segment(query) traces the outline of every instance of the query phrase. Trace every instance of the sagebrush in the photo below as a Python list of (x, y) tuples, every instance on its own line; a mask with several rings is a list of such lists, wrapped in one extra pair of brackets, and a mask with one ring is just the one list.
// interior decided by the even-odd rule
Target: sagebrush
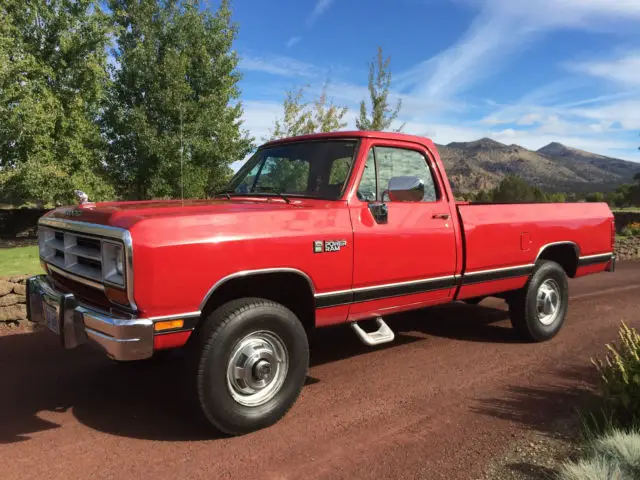
[(575, 462), (568, 462), (563, 465), (557, 477), (561, 480), (637, 480), (640, 476), (640, 432), (634, 431), (625, 432), (620, 430), (615, 430), (594, 440), (590, 443), (587, 455), (583, 458)]
[(640, 236), (640, 222), (632, 222), (623, 228), (621, 232), (623, 236)]
[(636, 421), (640, 415), (640, 336), (635, 329), (629, 327), (623, 322), (619, 332), (620, 344), (606, 344), (608, 352), (604, 360), (597, 359), (592, 361), (600, 374), (601, 380), (600, 384), (606, 405), (611, 408), (622, 418), (631, 422)]

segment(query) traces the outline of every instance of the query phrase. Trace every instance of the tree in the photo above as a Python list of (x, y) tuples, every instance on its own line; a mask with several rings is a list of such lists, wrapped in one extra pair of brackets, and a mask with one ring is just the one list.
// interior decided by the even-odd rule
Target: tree
[(549, 202), (556, 203), (563, 203), (567, 202), (567, 195), (564, 193), (559, 192), (555, 193), (552, 193), (548, 195), (547, 199)]
[(329, 132), (339, 130), (348, 125), (342, 119), (348, 111), (348, 107), (340, 107), (329, 101), (328, 94), (329, 81), (327, 79), (318, 98), (312, 102), (304, 101), (305, 87), (286, 91), (283, 107), (283, 118), (275, 120), (274, 127), (270, 133), (270, 140), (289, 137), (322, 132)]
[(109, 23), (97, 0), (4, 0), (0, 6), (0, 186), (4, 201), (15, 203), (30, 201), (49, 203), (56, 201), (69, 202), (73, 200), (73, 190), (77, 188), (86, 192), (91, 200), (110, 198), (114, 193), (105, 180), (103, 165), (105, 147), (97, 121), (103, 104), (105, 89), (108, 82), (106, 52), (109, 30)]
[(494, 202), (507, 203), (528, 202), (533, 203), (546, 201), (546, 195), (537, 187), (533, 187), (527, 183), (524, 179), (515, 175), (507, 175), (491, 193), (491, 197)]
[(595, 192), (587, 194), (585, 198), (587, 202), (593, 202), (591, 203), (598, 202), (604, 202), (605, 198), (604, 194), (601, 192)]
[[(360, 114), (356, 121), (356, 127), (361, 130), (374, 130), (379, 131), (388, 130), (397, 117), (401, 108), (402, 103), (399, 99), (394, 110), (389, 106), (388, 99), (389, 92), (391, 85), (392, 76), (389, 70), (390, 57), (383, 61), (382, 48), (378, 47), (376, 62), (371, 62), (369, 66), (368, 88), (371, 105), (371, 113), (368, 117), (366, 102), (363, 100), (360, 105)], [(399, 132), (404, 128), (404, 124), (395, 131)]]
[[(313, 101), (304, 101), (305, 88), (303, 87), (293, 90), (287, 90), (283, 104), (283, 117), (275, 120), (273, 128), (270, 133), (270, 137), (264, 140), (271, 140), (315, 133), (336, 131), (346, 127), (347, 123), (342, 120), (349, 108), (345, 107), (340, 107), (329, 101), (328, 94), (329, 81), (327, 79), (318, 98)], [(299, 190), (305, 187), (305, 173), (308, 167), (304, 162), (277, 162), (269, 174), (274, 187), (290, 186), (284, 190)], [(351, 162), (339, 162), (331, 173), (335, 176), (345, 177)]]
[(480, 203), (489, 203), (492, 201), (492, 197), (491, 193), (493, 192), (488, 192), (482, 189), (477, 192), (475, 196), (474, 201)]
[(240, 94), (238, 86), (240, 76), (237, 70), (238, 58), (232, 47), (238, 29), (231, 21), (231, 12), (228, 0), (223, 0), (215, 14), (201, 10), (199, 0), (109, 0), (117, 36), (117, 47), (113, 53), (117, 66), (113, 71), (114, 81), (109, 92), (109, 100), (103, 124), (110, 145), (107, 160), (109, 171), (125, 198), (178, 197), (205, 197), (225, 184), (232, 173), (229, 164), (246, 156), (253, 149), (253, 140), (241, 127), (242, 106), (238, 99)]

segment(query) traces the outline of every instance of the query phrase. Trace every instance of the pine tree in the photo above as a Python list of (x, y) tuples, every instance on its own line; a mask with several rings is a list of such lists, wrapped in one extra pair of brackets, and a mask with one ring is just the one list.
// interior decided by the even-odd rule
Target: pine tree
[(232, 23), (229, 1), (223, 0), (214, 15), (200, 8), (198, 0), (110, 0), (117, 36), (117, 47), (114, 52), (116, 67), (113, 72), (114, 81), (109, 93), (109, 101), (104, 123), (109, 140), (108, 167), (119, 188), (121, 195), (127, 198), (176, 197), (205, 197), (225, 185), (232, 172), (230, 164), (245, 157), (253, 148), (253, 140), (241, 126), (242, 106), (238, 99), (240, 75), (237, 71), (238, 58), (232, 47), (238, 28)]
[[(383, 61), (382, 47), (378, 47), (376, 62), (371, 62), (369, 68), (368, 87), (371, 105), (371, 113), (369, 117), (367, 110), (366, 102), (363, 100), (360, 105), (360, 114), (356, 121), (356, 127), (361, 130), (370, 130), (381, 131), (388, 130), (396, 119), (400, 111), (402, 103), (399, 98), (395, 110), (391, 108), (388, 102), (388, 97), (391, 86), (392, 75), (389, 69), (390, 57)], [(404, 124), (394, 131), (400, 132), (404, 128)]]

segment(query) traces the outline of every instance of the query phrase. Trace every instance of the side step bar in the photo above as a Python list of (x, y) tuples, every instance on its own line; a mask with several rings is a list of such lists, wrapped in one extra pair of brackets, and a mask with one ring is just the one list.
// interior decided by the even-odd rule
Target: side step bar
[(350, 324), (355, 333), (364, 344), (370, 346), (374, 346), (393, 341), (395, 337), (394, 333), (381, 317), (376, 318), (379, 329), (370, 333), (365, 331), (359, 326), (357, 322), (353, 322)]

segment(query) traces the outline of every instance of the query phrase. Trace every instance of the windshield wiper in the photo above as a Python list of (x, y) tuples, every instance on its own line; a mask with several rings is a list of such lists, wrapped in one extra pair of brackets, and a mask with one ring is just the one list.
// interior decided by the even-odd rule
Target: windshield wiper
[(220, 195), (224, 195), (229, 201), (231, 198), (231, 193), (236, 193), (231, 190), (226, 190), (224, 191), (215, 192), (214, 194), (214, 198)]
[(284, 194), (280, 192), (273, 192), (273, 194), (280, 196), (287, 204), (291, 203), (288, 197)]
[(283, 199), (287, 203), (291, 203), (289, 198), (284, 194), (280, 192), (236, 192), (232, 190), (225, 190), (227, 191), (222, 191), (214, 193), (214, 197), (220, 195), (224, 195), (230, 200), (232, 196), (278, 196)]

